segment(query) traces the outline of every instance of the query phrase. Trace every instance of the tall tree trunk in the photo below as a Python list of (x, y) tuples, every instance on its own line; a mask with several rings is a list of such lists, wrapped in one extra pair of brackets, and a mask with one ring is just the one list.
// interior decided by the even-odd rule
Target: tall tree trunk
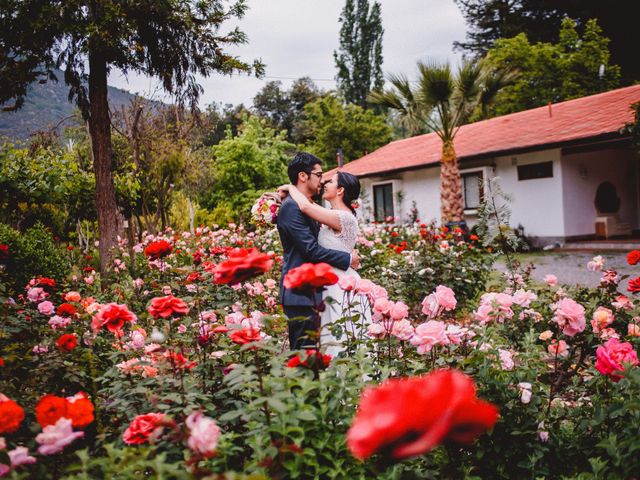
[(194, 207), (192, 202), (189, 197), (187, 199), (189, 211), (189, 225), (190, 233), (193, 234), (195, 233), (194, 227), (195, 213)]
[(453, 143), (452, 141), (443, 142), (440, 177), (441, 211), (442, 223), (464, 221), (461, 177), (458, 162)]
[(90, 108), (89, 127), (92, 146), (94, 171), (96, 182), (96, 192), (95, 196), (99, 236), (100, 270), (101, 275), (105, 276), (112, 259), (112, 250), (117, 244), (117, 208), (114, 183), (112, 172), (112, 155), (111, 132), (107, 93), (107, 62), (96, 41), (90, 41), (89, 52), (89, 90)]

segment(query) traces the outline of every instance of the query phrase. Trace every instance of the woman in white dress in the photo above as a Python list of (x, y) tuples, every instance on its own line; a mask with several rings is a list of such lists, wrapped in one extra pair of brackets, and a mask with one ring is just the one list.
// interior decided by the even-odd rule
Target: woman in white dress
[[(355, 246), (359, 229), (352, 203), (356, 201), (360, 193), (360, 183), (357, 177), (345, 172), (337, 172), (334, 176), (325, 181), (322, 198), (331, 204), (330, 209), (312, 202), (293, 185), (289, 185), (289, 193), (303, 213), (320, 223), (321, 227), (318, 237), (318, 242), (322, 247), (351, 253)], [(337, 284), (327, 287), (323, 294), (323, 298), (331, 297), (334, 301), (326, 303), (326, 307), (321, 317), (321, 344), (327, 347), (326, 352), (334, 356), (345, 349), (345, 342), (349, 339), (365, 337), (367, 327), (371, 320), (370, 308), (367, 297), (363, 295), (354, 295), (353, 291), (347, 292)], [(346, 271), (334, 268), (335, 272), (342, 282), (348, 282), (348, 276), (357, 280), (361, 278), (356, 271), (350, 268)]]

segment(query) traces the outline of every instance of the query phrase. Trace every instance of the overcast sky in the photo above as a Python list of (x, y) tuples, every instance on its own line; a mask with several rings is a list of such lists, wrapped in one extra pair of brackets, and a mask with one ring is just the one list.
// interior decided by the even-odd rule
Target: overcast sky
[[(205, 92), (201, 99), (202, 106), (215, 102), (251, 105), (253, 97), (267, 81), (280, 79), (285, 87), (299, 77), (308, 76), (314, 79), (319, 87), (325, 89), (334, 88), (335, 66), (332, 52), (338, 48), (339, 16), (345, 0), (248, 0), (249, 9), (239, 26), (248, 36), (248, 44), (231, 50), (244, 60), (261, 59), (266, 65), (266, 76), (261, 79), (235, 75), (231, 78), (217, 75), (201, 80)], [(464, 40), (466, 30), (463, 18), (453, 0), (380, 0), (382, 8), (384, 72), (404, 73), (413, 79), (416, 75), (416, 62), (421, 59), (450, 60), (456, 64), (461, 54), (453, 52), (452, 45), (455, 40)], [(156, 80), (130, 75), (128, 79), (118, 72), (111, 72), (109, 84), (149, 97), (159, 98)]]

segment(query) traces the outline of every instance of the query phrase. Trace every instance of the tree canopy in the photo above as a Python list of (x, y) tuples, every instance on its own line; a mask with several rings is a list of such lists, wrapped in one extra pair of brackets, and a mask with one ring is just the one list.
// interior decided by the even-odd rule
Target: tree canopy
[(381, 19), (381, 5), (375, 0), (371, 6), (368, 0), (347, 0), (338, 21), (341, 25), (339, 50), (333, 54), (338, 72), (336, 78), (339, 91), (347, 103), (354, 103), (365, 109), (369, 106), (367, 102), (367, 97), (372, 90), (382, 88), (384, 82), (382, 70), (383, 57), (382, 52), (382, 41), (384, 32)]
[[(35, 81), (55, 80), (54, 70), (63, 69), (65, 83), (70, 86), (69, 99), (75, 100), (89, 126), (93, 156), (93, 166), (96, 182), (95, 199), (100, 239), (100, 272), (105, 273), (110, 262), (111, 250), (116, 244), (118, 228), (118, 210), (112, 170), (112, 147), (107, 88), (107, 76), (112, 67), (126, 73), (131, 71), (159, 78), (164, 89), (175, 97), (178, 104), (189, 104), (195, 107), (202, 89), (196, 75), (207, 76), (214, 72), (230, 73), (250, 70), (252, 66), (225, 52), (222, 48), (247, 42), (246, 37), (237, 27), (225, 33), (222, 28), (229, 20), (242, 16), (247, 8), (244, 1), (157, 0), (152, 2), (141, 2), (134, 0), (70, 0), (65, 2), (33, 0), (7, 0), (0, 14), (0, 43), (3, 47), (0, 59), (0, 103), (15, 99), (15, 104), (6, 108), (18, 108), (23, 102), (29, 84)], [(262, 72), (262, 65), (257, 61), (253, 66), (257, 72)]]
[(637, 2), (633, 0), (615, 0), (608, 2), (595, 0), (455, 0), (465, 18), (468, 28), (466, 42), (454, 42), (456, 47), (478, 56), (482, 56), (501, 38), (510, 38), (525, 32), (530, 42), (555, 43), (559, 41), (559, 32), (563, 19), (568, 17), (576, 21), (581, 32), (590, 19), (597, 19), (605, 36), (611, 39), (611, 61), (621, 66), (624, 84), (640, 79), (640, 58), (632, 45), (637, 45), (640, 41), (640, 31), (637, 27), (637, 15), (632, 14), (637, 8)]
[(342, 149), (345, 162), (357, 159), (391, 141), (392, 137), (391, 127), (386, 123), (385, 118), (371, 110), (366, 110), (356, 104), (345, 104), (337, 95), (327, 95), (307, 105), (305, 111), (307, 116), (304, 126), (310, 139), (305, 145), (305, 149), (315, 154), (325, 162), (325, 168), (331, 168), (337, 166), (336, 155), (338, 149)]
[(494, 116), (520, 111), (545, 105), (549, 102), (556, 102), (609, 90), (620, 86), (620, 67), (611, 64), (607, 38), (602, 35), (602, 31), (594, 19), (587, 22), (583, 36), (579, 34), (573, 21), (567, 18), (562, 22), (557, 43), (531, 43), (526, 34), (521, 33), (512, 38), (497, 40), (494, 47), (489, 50), (487, 60), (496, 67), (508, 68), (519, 72), (518, 77), (513, 84), (503, 89), (489, 111), (489, 115)]
[(276, 130), (286, 130), (287, 141), (297, 144), (301, 144), (308, 140), (302, 127), (306, 115), (304, 107), (309, 103), (317, 99), (323, 94), (309, 77), (302, 77), (293, 82), (289, 90), (284, 90), (280, 81), (268, 82), (256, 95), (253, 100), (253, 109), (256, 114), (268, 120), (271, 126)]
[(212, 147), (213, 163), (210, 173), (213, 178), (211, 188), (203, 194), (202, 204), (211, 209), (217, 209), (220, 215), (226, 211), (233, 218), (243, 220), (248, 218), (252, 204), (261, 193), (288, 182), (287, 171), (287, 164), (295, 150), (295, 146), (287, 141), (284, 132), (277, 132), (267, 124), (266, 120), (253, 116), (245, 118), (239, 134), (233, 137), (229, 129), (226, 139)]

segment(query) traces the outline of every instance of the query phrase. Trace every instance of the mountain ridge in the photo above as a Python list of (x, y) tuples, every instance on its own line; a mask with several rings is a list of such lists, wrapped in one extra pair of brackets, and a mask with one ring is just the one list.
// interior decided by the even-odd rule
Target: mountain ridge
[[(69, 88), (62, 79), (57, 82), (51, 81), (42, 84), (35, 82), (29, 86), (23, 106), (18, 111), (0, 112), (0, 137), (12, 140), (25, 140), (38, 131), (45, 131), (52, 130), (64, 119), (73, 115), (78, 110), (75, 104), (68, 101)], [(109, 104), (112, 109), (119, 108), (123, 105), (128, 106), (131, 100), (137, 96), (125, 90), (108, 85)], [(59, 79), (65, 78), (62, 71), (55, 73)], [(65, 122), (64, 125), (70, 125), (70, 122)]]

